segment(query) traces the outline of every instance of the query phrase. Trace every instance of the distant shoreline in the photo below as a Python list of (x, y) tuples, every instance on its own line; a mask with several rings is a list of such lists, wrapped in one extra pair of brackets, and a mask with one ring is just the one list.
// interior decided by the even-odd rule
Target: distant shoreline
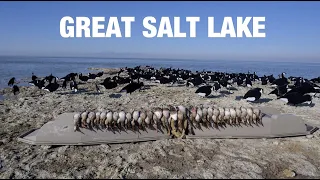
[(254, 60), (247, 60), (243, 59), (239, 60), (225, 59), (218, 59), (198, 58), (171, 58), (165, 57), (161, 58), (151, 57), (125, 57), (127, 56), (121, 57), (111, 57), (87, 56), (43, 56), (23, 55), (0, 55), (0, 58), (28, 58), (26, 57), (35, 58), (58, 58), (56, 59), (65, 58), (69, 58), (76, 59), (74, 58), (85, 59), (89, 59), (87, 58), (94, 59), (107, 59), (105, 60), (113, 59), (117, 59), (136, 60), (154, 60), (173, 61), (209, 61), (207, 62), (214, 61), (218, 62), (217, 61), (246, 62), (263, 62), (282, 63), (309, 63), (320, 64), (320, 60), (318, 61), (303, 61), (283, 60), (258, 60), (260, 59)]

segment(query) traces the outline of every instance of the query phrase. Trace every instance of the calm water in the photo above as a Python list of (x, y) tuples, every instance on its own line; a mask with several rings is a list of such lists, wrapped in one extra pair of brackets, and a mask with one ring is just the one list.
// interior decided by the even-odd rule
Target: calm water
[(7, 82), (11, 77), (15, 77), (19, 81), (23, 78), (27, 78), (31, 79), (32, 72), (41, 77), (48, 75), (51, 73), (56, 76), (62, 77), (71, 72), (78, 72), (86, 73), (91, 72), (87, 69), (90, 67), (103, 67), (107, 68), (124, 67), (133, 67), (139, 65), (148, 65), (159, 68), (162, 67), (168, 67), (188, 69), (195, 71), (197, 70), (202, 71), (203, 69), (207, 70), (229, 72), (243, 72), (245, 73), (249, 71), (252, 72), (256, 71), (259, 76), (264, 74), (268, 75), (273, 74), (276, 76), (282, 72), (286, 72), (288, 76), (302, 76), (306, 78), (311, 78), (320, 76), (320, 63), (275, 62), (247, 61), (218, 61), (196, 60), (159, 60), (151, 59), (153, 60), (145, 59), (109, 59), (87, 58), (51, 58), (29, 57), (0, 57), (0, 88), (7, 87)]

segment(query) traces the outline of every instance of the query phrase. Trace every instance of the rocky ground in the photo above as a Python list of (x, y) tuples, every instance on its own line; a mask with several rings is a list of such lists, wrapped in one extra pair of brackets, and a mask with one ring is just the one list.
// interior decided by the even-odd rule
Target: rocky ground
[[(188, 105), (215, 104), (221, 106), (267, 106), (276, 108), (285, 113), (292, 113), (301, 117), (306, 122), (320, 125), (320, 99), (314, 98), (314, 107), (304, 106), (294, 107), (286, 105), (281, 100), (276, 100), (275, 96), (267, 94), (273, 89), (263, 86), (265, 92), (262, 96), (262, 102), (255, 104), (250, 104), (242, 100), (234, 100), (239, 96), (243, 96), (248, 88), (240, 88), (232, 94), (217, 94), (213, 93), (215, 97), (204, 99), (196, 96), (195, 92), (196, 88), (180, 86), (161, 85), (145, 81), (147, 88), (140, 92), (134, 92), (131, 96), (118, 93), (124, 85), (108, 91), (101, 86), (102, 94), (96, 94), (93, 82), (88, 83), (79, 85), (80, 93), (72, 93), (68, 90), (59, 90), (53, 93), (46, 92), (33, 87), (20, 87), (20, 94), (13, 96), (10, 87), (0, 90), (5, 99), (0, 101), (0, 119), (2, 126), (0, 130), (0, 178), (320, 178), (320, 138), (319, 131), (313, 135), (305, 137), (270, 139), (221, 139), (217, 140), (201, 139), (192, 140), (182, 139), (163, 140), (148, 142), (111, 145), (87, 146), (35, 146), (23, 143), (17, 141), (17, 137), (23, 133), (33, 128), (39, 128), (47, 122), (53, 120), (56, 116), (65, 112), (78, 112), (86, 109), (99, 110), (107, 108), (117, 110), (135, 108), (147, 108), (170, 104), (190, 106)], [(99, 81), (117, 71), (112, 69), (103, 69), (106, 74)], [(253, 87), (262, 87), (258, 83)]]

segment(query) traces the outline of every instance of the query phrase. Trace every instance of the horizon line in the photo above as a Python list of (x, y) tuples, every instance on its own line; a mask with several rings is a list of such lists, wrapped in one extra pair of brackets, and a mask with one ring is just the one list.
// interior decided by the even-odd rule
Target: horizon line
[(25, 58), (23, 57), (42, 58), (79, 58), (83, 59), (87, 58), (100, 59), (119, 59), (138, 60), (166, 60), (164, 61), (171, 60), (181, 60), (190, 61), (194, 60), (205, 61), (230, 61), (249, 62), (286, 62), (305, 63), (320, 63), (319, 61), (296, 61), (288, 59), (284, 60), (259, 60), (258, 58), (255, 60), (249, 60), (240, 59), (236, 60), (228, 59), (213, 59), (203, 58), (199, 57), (198, 59), (196, 58), (176, 58), (164, 57), (160, 58), (154, 57), (113, 57), (104, 56), (106, 57), (100, 56), (95, 56), (91, 55), (85, 56), (62, 55), (53, 56), (39, 55), (18, 55), (10, 54), (4, 55), (0, 54), (0, 57), (20, 57)]

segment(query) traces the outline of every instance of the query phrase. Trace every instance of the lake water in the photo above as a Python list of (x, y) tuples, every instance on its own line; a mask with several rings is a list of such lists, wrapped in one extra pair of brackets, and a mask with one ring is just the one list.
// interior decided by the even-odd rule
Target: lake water
[[(228, 72), (255, 72), (260, 76), (265, 74), (267, 75), (274, 74), (275, 77), (282, 72), (286, 72), (288, 76), (302, 76), (306, 78), (312, 78), (320, 76), (320, 63), (283, 62), (244, 61), (236, 61), (224, 60), (226, 61), (218, 60), (211, 61), (207, 60), (177, 60), (145, 59), (113, 59), (91, 58), (63, 58), (29, 57), (0, 57), (0, 88), (7, 87), (7, 84), (10, 78), (14, 77), (19, 81), (23, 78), (27, 78), (31, 79), (32, 71), (37, 76), (43, 77), (52, 73), (54, 76), (62, 77), (71, 72), (84, 73), (91, 72), (87, 69), (90, 67), (115, 68), (120, 67), (132, 67), (140, 65), (149, 65), (158, 68), (163, 67), (167, 67), (188, 69), (194, 71), (198, 70), (199, 71), (206, 70)], [(23, 86), (27, 84), (19, 84)]]

